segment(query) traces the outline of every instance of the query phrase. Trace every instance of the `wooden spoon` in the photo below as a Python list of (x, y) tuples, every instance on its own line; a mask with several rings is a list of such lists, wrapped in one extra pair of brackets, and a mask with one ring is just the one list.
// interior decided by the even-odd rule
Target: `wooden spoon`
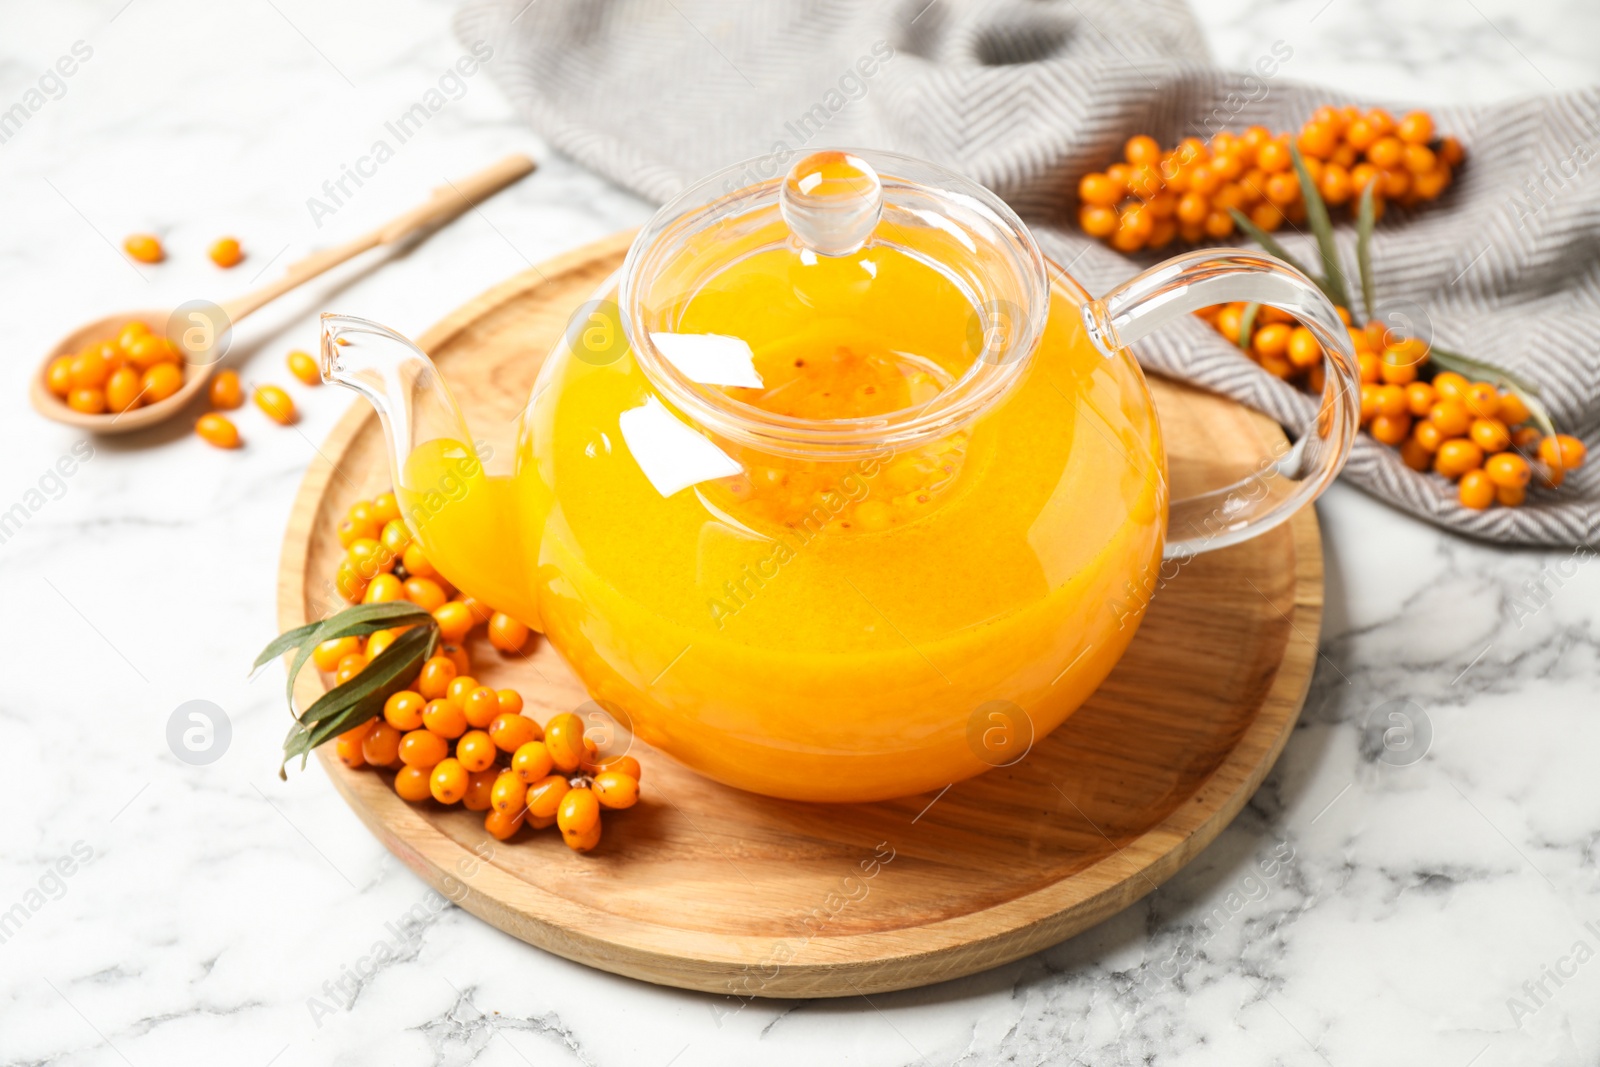
[[(220, 326), (231, 328), (260, 307), (330, 269), (376, 247), (392, 244), (448, 222), (484, 199), (535, 170), (535, 162), (524, 155), (512, 155), (466, 179), (435, 190), (430, 200), (372, 231), (346, 243), (311, 254), (290, 266), (280, 279), (219, 305), (223, 318)], [(50, 419), (103, 434), (121, 434), (143, 429), (177, 414), (207, 383), (218, 360), (186, 363), (184, 385), (171, 397), (120, 413), (86, 414), (74, 410), (48, 388), (48, 367), (58, 356), (76, 354), (91, 343), (115, 338), (127, 322), (140, 321), (160, 333), (173, 313), (172, 308), (116, 313), (78, 327), (54, 346), (31, 382), (30, 399), (34, 408)]]

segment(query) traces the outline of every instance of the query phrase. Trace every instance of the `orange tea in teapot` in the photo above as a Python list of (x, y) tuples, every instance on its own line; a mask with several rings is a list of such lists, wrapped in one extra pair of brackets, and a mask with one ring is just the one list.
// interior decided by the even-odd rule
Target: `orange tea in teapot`
[[(542, 630), (595, 698), (646, 742), (716, 780), (766, 795), (814, 801), (865, 801), (929, 791), (1022, 757), (1094, 692), (1134, 636), (1162, 557), (1169, 506), (1159, 425), (1138, 365), (1116, 340), (1146, 304), (1159, 304), (1162, 319), (1214, 300), (1215, 278), (1285, 274), (1255, 263), (1161, 275), (1122, 304), (1092, 301), (1063, 273), (1053, 280), (1025, 227), (988, 191), (931, 165), (884, 155), (817, 153), (780, 180), (726, 194), (710, 179), (669, 204), (636, 241), (623, 268), (580, 313), (544, 363), (519, 423), (509, 469), (485, 471), (458, 412), (427, 358), (381, 326), (325, 316), (324, 375), (369, 395), (386, 419), (402, 508), (429, 558), (460, 589)], [(1221, 500), (1219, 545), (1240, 540), (1313, 497), (1347, 454), (1350, 410), (1340, 407), (1311, 439), (1295, 495)], [(1348, 340), (1331, 309), (1306, 308), (1332, 351)], [(1308, 281), (1288, 279), (1283, 303), (1321, 300)], [(368, 343), (381, 336), (407, 350), (399, 362)], [(1200, 277), (1204, 293), (1176, 290)]]

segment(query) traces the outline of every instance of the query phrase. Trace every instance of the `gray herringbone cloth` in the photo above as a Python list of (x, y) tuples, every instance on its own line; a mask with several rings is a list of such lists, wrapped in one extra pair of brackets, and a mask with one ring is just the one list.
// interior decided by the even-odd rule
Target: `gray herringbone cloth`
[[(1259, 123), (1278, 131), (1299, 126), (1319, 104), (1376, 103), (1293, 83), (1293, 41), (1274, 44), (1253, 73), (1225, 72), (1210, 65), (1199, 30), (1182, 0), (887, 0), (469, 0), (457, 16), (459, 38), (492, 45), (492, 74), (535, 129), (560, 151), (646, 197), (663, 201), (690, 181), (742, 158), (827, 145), (875, 147), (922, 157), (957, 169), (998, 192), (1030, 223), (1047, 253), (1098, 294), (1164, 255), (1125, 257), (1084, 236), (1075, 226), (1077, 179), (1116, 160), (1127, 136), (1146, 131), (1167, 145), (1186, 135)], [(1379, 306), (1430, 326), (1438, 344), (1519, 372), (1538, 385), (1558, 425), (1594, 444), (1600, 402), (1600, 89), (1483, 107), (1433, 109), (1438, 128), (1461, 138), (1469, 155), (1456, 183), (1435, 203), (1385, 216), (1372, 243)], [(1406, 469), (1396, 451), (1361, 435), (1344, 477), (1398, 507), (1444, 527), (1495, 541), (1538, 545), (1589, 544), (1600, 524), (1600, 459), (1582, 469), (1555, 493), (1533, 492), (1524, 507), (1465, 510), (1443, 478)], [(1228, 394), (1296, 431), (1313, 417), (1314, 401), (1260, 369), (1196, 319), (1159, 332), (1138, 353), (1146, 368)], [(1302, 264), (1318, 262), (1310, 235), (1286, 232), (1283, 242)], [(1344, 222), (1339, 239), (1348, 269), (1354, 270), (1354, 233)]]

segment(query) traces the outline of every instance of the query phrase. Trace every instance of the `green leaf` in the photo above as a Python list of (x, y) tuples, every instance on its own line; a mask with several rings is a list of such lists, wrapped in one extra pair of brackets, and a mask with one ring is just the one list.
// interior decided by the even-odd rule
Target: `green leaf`
[(295, 628), (281, 634), (266, 646), (252, 665), (252, 672), (258, 669), (266, 663), (297, 647), (323, 623), (319, 620)]
[(1297, 146), (1291, 143), (1290, 149), (1294, 166), (1298, 175), (1307, 212), (1307, 220), (1317, 240), (1324, 273), (1321, 287), (1335, 304), (1350, 309), (1350, 301), (1344, 273), (1340, 263), (1331, 222), (1326, 205), (1308, 171)]
[(1241, 315), (1239, 332), (1237, 343), (1240, 348), (1248, 352), (1254, 329), (1255, 320), (1258, 315), (1261, 305), (1255, 302), (1250, 302)]
[(1375, 287), (1371, 264), (1370, 243), (1375, 222), (1374, 181), (1367, 184), (1360, 200), (1357, 229), (1357, 260), (1366, 319), (1371, 319), (1375, 314)]
[(302, 768), (310, 751), (330, 739), (381, 714), (388, 698), (411, 684), (434, 649), (439, 635), (436, 626), (417, 626), (401, 635), (362, 671), (349, 681), (326, 692), (295, 722), (284, 742), (284, 765), (296, 755), (301, 756)]
[[(346, 636), (363, 636), (383, 629), (432, 621), (431, 615), (408, 601), (391, 601), (379, 603), (358, 605), (344, 610), (317, 624), (307, 624), (312, 628), (300, 638), (298, 651), (291, 664), (286, 682), (286, 696), (293, 712), (293, 685), (318, 644)], [(308, 627), (300, 627), (290, 633), (306, 631)], [(279, 642), (268, 645), (269, 651)]]
[(1248, 236), (1259, 244), (1271, 255), (1311, 278), (1321, 287), (1320, 281), (1288, 252), (1272, 235), (1258, 226), (1245, 214), (1237, 208), (1230, 208), (1229, 211), (1237, 226)]

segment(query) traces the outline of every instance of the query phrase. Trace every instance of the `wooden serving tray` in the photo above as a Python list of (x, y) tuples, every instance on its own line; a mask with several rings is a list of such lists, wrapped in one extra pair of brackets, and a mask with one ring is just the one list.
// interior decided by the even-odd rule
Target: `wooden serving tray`
[[(384, 773), (345, 769), (324, 748), (323, 765), (337, 788), (378, 838), (422, 878), (482, 919), (542, 949), (612, 972), (657, 983), (742, 997), (825, 997), (907, 988), (970, 974), (1048, 947), (1118, 912), (1168, 878), (1218, 835), (1260, 784), (1293, 727), (1312, 675), (1324, 592), (1316, 515), (1310, 509), (1254, 542), (1195, 558), (1154, 595), (1142, 628), (1119, 666), (1087, 704), (1020, 762), (933, 794), (856, 807), (811, 805), (749, 795), (711, 782), (637, 743), (644, 772), (640, 804), (606, 819), (603, 843), (591, 855), (573, 853), (552, 829), (496, 843), (482, 828), (482, 814), (400, 801)], [(577, 309), (620, 264), (632, 234), (621, 234), (528, 270), (457, 310), (419, 339), (449, 381), (476, 434), (505, 449), (543, 356)], [(390, 472), (376, 417), (358, 403), (336, 428), (304, 480), (286, 534), (279, 583), (279, 623), (286, 629), (340, 607), (330, 584), (340, 552), (334, 525), (353, 501), (388, 489)], [(1154, 379), (1177, 495), (1242, 476), (1283, 437), (1276, 424), (1228, 400)], [(587, 696), (560, 658), (542, 640), (526, 659), (505, 659), (477, 635), (469, 647), (480, 680), (521, 690), (533, 716), (575, 709)], [(299, 699), (308, 704), (324, 687), (311, 670), (300, 680)]]

